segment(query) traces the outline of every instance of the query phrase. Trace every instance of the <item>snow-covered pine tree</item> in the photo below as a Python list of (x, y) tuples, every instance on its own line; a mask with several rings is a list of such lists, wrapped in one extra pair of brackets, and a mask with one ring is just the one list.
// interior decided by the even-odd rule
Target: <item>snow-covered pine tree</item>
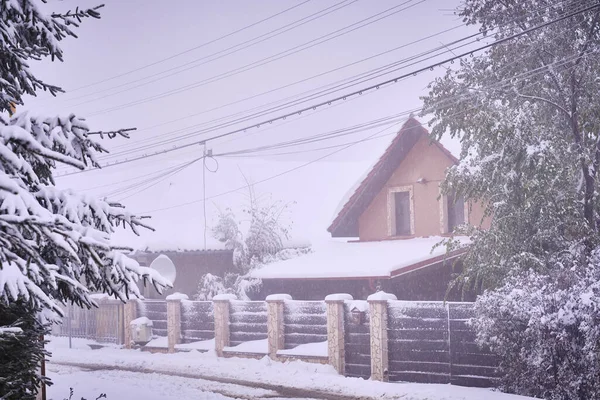
[[(0, 399), (34, 399), (41, 378), (37, 373), (38, 362), (45, 356), (40, 338), (47, 330), (48, 324), (61, 315), (61, 304), (71, 302), (84, 307), (92, 307), (94, 303), (89, 295), (94, 292), (104, 292), (122, 299), (140, 294), (136, 281), (143, 279), (159, 289), (170, 284), (162, 277), (125, 256), (122, 248), (110, 241), (111, 233), (119, 226), (137, 231), (146, 225), (142, 219), (128, 212), (120, 205), (55, 187), (52, 172), (59, 164), (82, 169), (99, 166), (98, 155), (106, 151), (97, 139), (127, 134), (127, 130), (112, 132), (91, 132), (84, 120), (73, 115), (62, 117), (37, 117), (24, 112), (10, 117), (0, 116), (0, 359)], [(25, 94), (35, 95), (40, 89), (56, 94), (62, 89), (42, 82), (29, 70), (28, 61), (45, 57), (62, 60), (63, 54), (57, 43), (68, 37), (75, 37), (74, 30), (84, 18), (99, 18), (97, 9), (78, 10), (61, 14), (43, 15), (36, 0), (0, 0), (0, 113), (12, 113), (14, 105), (21, 105)]]
[(471, 235), (473, 241), (464, 260), (464, 270), (455, 283), (489, 291), (478, 302), (478, 318), (475, 322), (481, 342), (500, 353), (505, 389), (552, 399), (599, 399), (598, 316), (599, 293), (592, 283), (599, 268), (597, 250), (600, 243), (598, 209), (600, 205), (598, 178), (600, 158), (600, 10), (596, 1), (567, 0), (561, 1), (465, 0), (458, 12), (468, 24), (478, 25), (489, 41), (501, 39), (548, 22), (557, 21), (547, 26), (490, 48), (483, 54), (463, 59), (458, 68), (450, 68), (444, 77), (434, 80), (424, 101), (424, 113), (432, 113), (434, 118), (432, 134), (438, 138), (447, 133), (462, 140), (460, 164), (450, 169), (443, 189), (455, 190), (468, 198), (482, 200), (492, 218), (490, 230), (469, 229), (458, 233)]

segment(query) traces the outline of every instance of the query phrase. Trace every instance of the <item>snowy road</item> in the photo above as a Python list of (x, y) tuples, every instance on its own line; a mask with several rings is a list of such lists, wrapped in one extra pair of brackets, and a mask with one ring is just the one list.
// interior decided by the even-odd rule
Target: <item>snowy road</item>
[(106, 394), (106, 400), (136, 399), (153, 400), (181, 400), (190, 399), (213, 400), (244, 399), (253, 400), (264, 399), (275, 400), (279, 399), (294, 400), (289, 397), (283, 397), (278, 393), (273, 391), (211, 381), (158, 374), (139, 373), (113, 370), (94, 370), (51, 364), (47, 364), (47, 373), (54, 383), (48, 390), (48, 400), (59, 400), (68, 399), (70, 388), (74, 390), (73, 399), (81, 399), (94, 400), (102, 393)]

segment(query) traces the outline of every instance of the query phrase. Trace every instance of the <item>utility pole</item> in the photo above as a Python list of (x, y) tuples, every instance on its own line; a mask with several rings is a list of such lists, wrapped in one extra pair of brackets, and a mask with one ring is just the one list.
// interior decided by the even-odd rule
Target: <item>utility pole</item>
[[(203, 242), (205, 252), (207, 249), (207, 222), (206, 199), (206, 175), (207, 167), (206, 160), (208, 157), (212, 157), (212, 149), (207, 149), (206, 142), (202, 142), (201, 145), (203, 146), (202, 167), (202, 175), (203, 197), (203, 207), (204, 229), (204, 233)], [(215, 173), (216, 171), (210, 171)]]
[(204, 230), (203, 242), (204, 244), (204, 251), (208, 250), (207, 249), (207, 224), (206, 201), (206, 161), (207, 151), (206, 142), (203, 142), (203, 148), (202, 171), (203, 175), (202, 179), (203, 191), (203, 208)]

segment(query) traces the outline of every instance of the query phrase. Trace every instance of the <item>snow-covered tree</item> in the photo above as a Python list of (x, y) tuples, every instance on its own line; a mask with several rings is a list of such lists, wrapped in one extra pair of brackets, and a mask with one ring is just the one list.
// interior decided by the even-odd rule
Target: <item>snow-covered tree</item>
[[(84, 120), (74, 115), (59, 117), (42, 117), (23, 112), (9, 117), (0, 115), (0, 351), (3, 373), (0, 377), (0, 397), (4, 399), (33, 399), (40, 381), (35, 368), (44, 354), (40, 336), (45, 333), (49, 323), (61, 316), (61, 305), (71, 302), (84, 307), (95, 306), (89, 293), (104, 292), (122, 299), (140, 294), (136, 281), (143, 279), (159, 289), (170, 284), (160, 276), (124, 255), (124, 249), (111, 241), (111, 234), (117, 226), (134, 230), (148, 227), (142, 218), (129, 213), (119, 204), (56, 188), (52, 173), (59, 164), (82, 169), (99, 166), (98, 155), (106, 151), (98, 140), (106, 137), (127, 136), (127, 130), (112, 132), (92, 132)], [(99, 18), (97, 8), (59, 14), (44, 15), (35, 0), (0, 0), (0, 112), (13, 114), (15, 104), (19, 108), (25, 94), (35, 95), (40, 89), (56, 94), (61, 88), (41, 82), (29, 69), (28, 61), (48, 57), (62, 61), (63, 55), (58, 43), (67, 37), (76, 37), (73, 31), (84, 18)], [(16, 362), (12, 364), (3, 363), (8, 353)]]
[[(491, 287), (501, 283), (508, 272), (515, 268), (543, 270), (553, 264), (551, 256), (573, 248), (573, 243), (585, 242), (581, 256), (589, 255), (598, 243), (598, 174), (600, 163), (600, 115), (598, 108), (600, 97), (600, 42), (599, 11), (597, 7), (490, 48), (484, 54), (462, 60), (459, 68), (450, 68), (445, 76), (432, 82), (430, 94), (424, 100), (424, 110), (434, 116), (432, 134), (438, 138), (445, 134), (460, 138), (462, 145), (460, 164), (449, 171), (445, 189), (457, 191), (465, 197), (484, 201), (493, 220), (491, 230), (471, 232), (476, 239), (467, 256), (465, 274), (471, 283)], [(465, 0), (460, 14), (468, 24), (478, 24), (491, 40), (504, 38), (590, 6), (593, 1), (534, 2), (479, 0)]]
[(269, 198), (257, 196), (254, 191), (252, 185), (248, 184), (249, 201), (247, 205), (241, 211), (241, 215), (236, 215), (230, 208), (220, 212), (217, 223), (212, 229), (213, 236), (225, 244), (227, 248), (233, 250), (236, 272), (227, 274), (222, 278), (207, 273), (201, 280), (196, 297), (200, 300), (210, 300), (215, 294), (230, 293), (236, 294), (240, 299), (248, 299), (260, 290), (262, 284), (261, 280), (249, 277), (249, 272), (265, 264), (279, 260), (287, 259), (299, 254), (308, 252), (309, 248), (293, 249), (284, 249), (284, 242), (289, 239), (290, 224), (288, 219), (289, 205)]
[(275, 254), (284, 249), (284, 241), (289, 239), (290, 224), (289, 219), (289, 204), (283, 203), (264, 196), (257, 196), (252, 186), (244, 176), (248, 185), (248, 204), (241, 209), (242, 215), (236, 215), (230, 208), (219, 212), (218, 222), (212, 229), (213, 236), (218, 240), (224, 243), (230, 249), (234, 250), (234, 263), (243, 275), (247, 273), (254, 265), (263, 263), (264, 259)]
[[(551, 24), (492, 47), (482, 54), (463, 59), (457, 68), (450, 67), (445, 76), (434, 81), (424, 102), (424, 112), (434, 114), (432, 135), (438, 138), (445, 134), (460, 138), (462, 146), (460, 164), (449, 170), (444, 189), (484, 203), (492, 219), (490, 230), (468, 229), (457, 232), (471, 235), (473, 242), (464, 259), (464, 268), (456, 283), (468, 289), (489, 290), (478, 302), (478, 318), (476, 322), (482, 342), (500, 351), (505, 374), (504, 387), (514, 391), (528, 393), (547, 398), (589, 398), (591, 383), (599, 394), (596, 361), (574, 364), (572, 357), (588, 357), (580, 340), (585, 341), (579, 318), (556, 320), (555, 311), (566, 305), (585, 310), (584, 289), (576, 286), (577, 281), (599, 267), (595, 254), (600, 243), (598, 210), (600, 205), (598, 178), (600, 163), (600, 25), (600, 10), (596, 2), (573, 0), (561, 1), (465, 0), (458, 12), (468, 24), (478, 25), (489, 41), (506, 38), (546, 23)], [(548, 346), (539, 349), (542, 337), (549, 339)], [(523, 293), (529, 303), (513, 293)], [(589, 294), (597, 300), (598, 292), (594, 290)], [(556, 377), (570, 377), (568, 383)]]

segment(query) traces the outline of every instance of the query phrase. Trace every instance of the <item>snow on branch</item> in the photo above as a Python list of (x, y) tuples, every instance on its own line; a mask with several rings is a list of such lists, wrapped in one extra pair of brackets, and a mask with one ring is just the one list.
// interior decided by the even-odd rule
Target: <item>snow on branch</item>
[[(84, 169), (88, 165), (98, 166), (97, 155), (106, 151), (100, 144), (89, 138), (90, 132), (84, 120), (75, 116), (47, 118), (22, 113), (6, 121), (0, 117), (0, 301), (9, 304), (20, 299), (32, 302), (36, 308), (50, 310), (49, 318), (60, 314), (60, 303), (69, 300), (88, 307), (95, 305), (89, 293), (102, 291), (124, 301), (131, 296), (140, 296), (138, 281), (142, 280), (151, 284), (158, 290), (172, 285), (152, 269), (142, 267), (122, 253), (124, 248), (111, 241), (111, 235), (119, 225), (139, 234), (139, 228), (153, 229), (144, 222), (144, 218), (130, 213), (120, 204), (55, 187), (52, 172), (58, 162)], [(109, 133), (93, 132), (101, 138), (127, 134), (129, 129)]]

